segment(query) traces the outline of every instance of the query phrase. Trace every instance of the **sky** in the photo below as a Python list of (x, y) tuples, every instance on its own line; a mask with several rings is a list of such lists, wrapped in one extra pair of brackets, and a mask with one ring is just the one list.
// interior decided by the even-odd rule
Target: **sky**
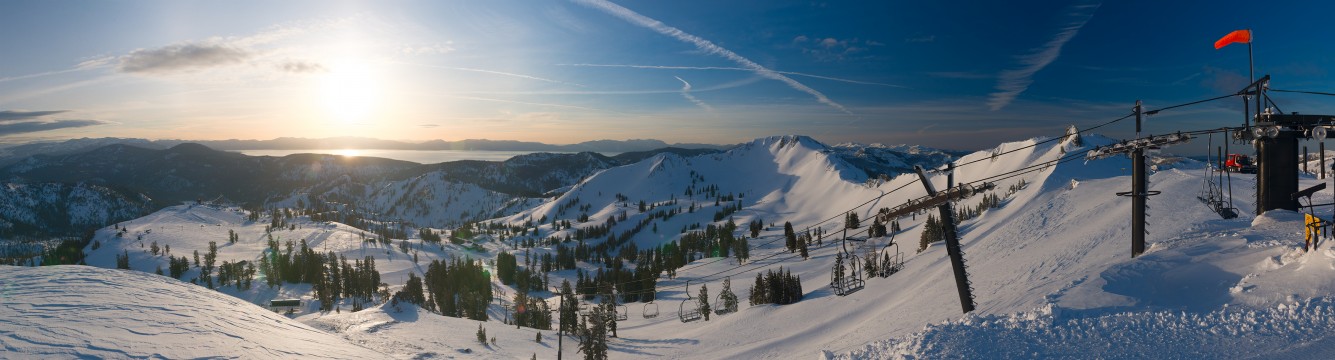
[[(777, 0), (708, 1), (594, 0), (385, 1), (367, 2), (319, 1), (2, 1), (0, 8), (0, 96), (0, 144), (87, 137), (214, 140), (357, 136), (406, 141), (492, 139), (569, 143), (602, 139), (658, 139), (670, 142), (729, 144), (769, 135), (802, 134), (824, 141), (923, 145), (968, 151), (1032, 137), (1060, 135), (1068, 125), (1088, 127), (1127, 115), (1138, 98), (1150, 109), (1233, 93), (1248, 83), (1246, 43), (1214, 49), (1214, 41), (1236, 29), (1252, 29), (1257, 77), (1270, 73), (1275, 89), (1335, 91), (1329, 70), (1335, 63), (1335, 27), (1327, 25), (1335, 3), (1314, 1), (1262, 3), (1235, 1), (1019, 1), (799, 1)], [(1145, 120), (1146, 133), (1239, 126), (1242, 100), (1230, 99), (1162, 112)], [(1335, 115), (1335, 97), (1274, 93), (1283, 110)], [(1127, 122), (1098, 131), (1113, 137), (1131, 137), (1134, 124)]]

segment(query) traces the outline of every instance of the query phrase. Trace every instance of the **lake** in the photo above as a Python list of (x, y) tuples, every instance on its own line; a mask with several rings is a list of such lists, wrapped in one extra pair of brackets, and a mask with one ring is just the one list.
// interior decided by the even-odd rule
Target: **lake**
[[(293, 154), (310, 153), (349, 156), (379, 157), (428, 164), (465, 160), (503, 161), (518, 155), (534, 153), (536, 151), (486, 151), (464, 150), (396, 150), (374, 149), (306, 149), (302, 150), (244, 150), (234, 151), (251, 156), (272, 156), (279, 157)], [(552, 152), (556, 153), (569, 153), (567, 152)]]

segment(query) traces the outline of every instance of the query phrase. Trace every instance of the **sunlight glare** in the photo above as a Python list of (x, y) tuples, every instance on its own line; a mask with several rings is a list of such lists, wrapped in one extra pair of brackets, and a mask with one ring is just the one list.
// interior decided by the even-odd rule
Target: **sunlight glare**
[(332, 151), (333, 154), (338, 155), (345, 157), (357, 157), (362, 155), (362, 151), (357, 149), (343, 149), (337, 150)]
[(332, 119), (342, 125), (363, 124), (373, 122), (372, 116), (380, 100), (380, 83), (377, 75), (369, 65), (362, 63), (345, 63), (334, 65), (322, 79), (319, 85), (324, 108)]

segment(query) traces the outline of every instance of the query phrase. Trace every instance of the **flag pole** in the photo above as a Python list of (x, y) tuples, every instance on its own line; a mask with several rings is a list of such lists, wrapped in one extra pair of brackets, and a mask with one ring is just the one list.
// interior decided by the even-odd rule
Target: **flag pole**
[(1254, 38), (1254, 36), (1251, 29), (1248, 29), (1248, 41), (1249, 69), (1249, 81), (1253, 83), (1255, 82), (1254, 73), (1254, 69), (1253, 54), (1252, 45)]

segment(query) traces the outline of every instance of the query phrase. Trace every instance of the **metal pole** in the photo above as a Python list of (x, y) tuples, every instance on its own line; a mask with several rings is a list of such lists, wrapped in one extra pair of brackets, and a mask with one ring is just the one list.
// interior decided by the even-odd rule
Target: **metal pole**
[(1254, 73), (1253, 48), (1252, 50), (1253, 36), (1252, 31), (1248, 28), (1248, 33), (1249, 41), (1247, 42), (1248, 46), (1249, 66), (1249, 82), (1255, 82)]
[(1325, 160), (1325, 153), (1324, 140), (1319, 143), (1319, 150), (1320, 154), (1319, 157), (1320, 175), (1320, 179), (1324, 180), (1326, 178), (1326, 174), (1327, 170)]
[(562, 359), (563, 347), (563, 343), (564, 317), (564, 313), (566, 310), (564, 303), (565, 294), (562, 292), (558, 292), (560, 299), (558, 315), (558, 350), (557, 359), (560, 360)]
[(1147, 194), (1147, 178), (1146, 173), (1144, 149), (1138, 148), (1132, 151), (1133, 165), (1133, 187), (1131, 196), (1133, 201), (1132, 228), (1132, 245), (1131, 254), (1133, 258), (1138, 256), (1144, 252), (1145, 248), (1145, 227), (1146, 213), (1145, 209)]
[(1310, 173), (1308, 167), (1309, 158), (1308, 155), (1308, 149), (1306, 145), (1304, 145), (1303, 147), (1302, 162), (1303, 160), (1302, 168), (1304, 173)]
[[(1132, 229), (1132, 258), (1138, 256), (1144, 252), (1145, 218), (1145, 209), (1147, 193), (1147, 181), (1144, 148), (1137, 148), (1132, 152), (1133, 166), (1133, 187), (1131, 196), (1133, 200)], [(1142, 122), (1142, 102), (1138, 99), (1135, 106), (1137, 139), (1140, 137)]]
[[(943, 226), (943, 235), (945, 239), (948, 256), (950, 258), (963, 313), (969, 313), (975, 309), (974, 300), (970, 283), (967, 277), (967, 270), (964, 262), (963, 253), (960, 245), (951, 202), (947, 201), (938, 206)], [(939, 194), (926, 175), (921, 166), (915, 165), (915, 170), (929, 195), (935, 196)], [(948, 185), (953, 185), (953, 163), (948, 163)], [(948, 194), (951, 189), (947, 188), (943, 194)]]

